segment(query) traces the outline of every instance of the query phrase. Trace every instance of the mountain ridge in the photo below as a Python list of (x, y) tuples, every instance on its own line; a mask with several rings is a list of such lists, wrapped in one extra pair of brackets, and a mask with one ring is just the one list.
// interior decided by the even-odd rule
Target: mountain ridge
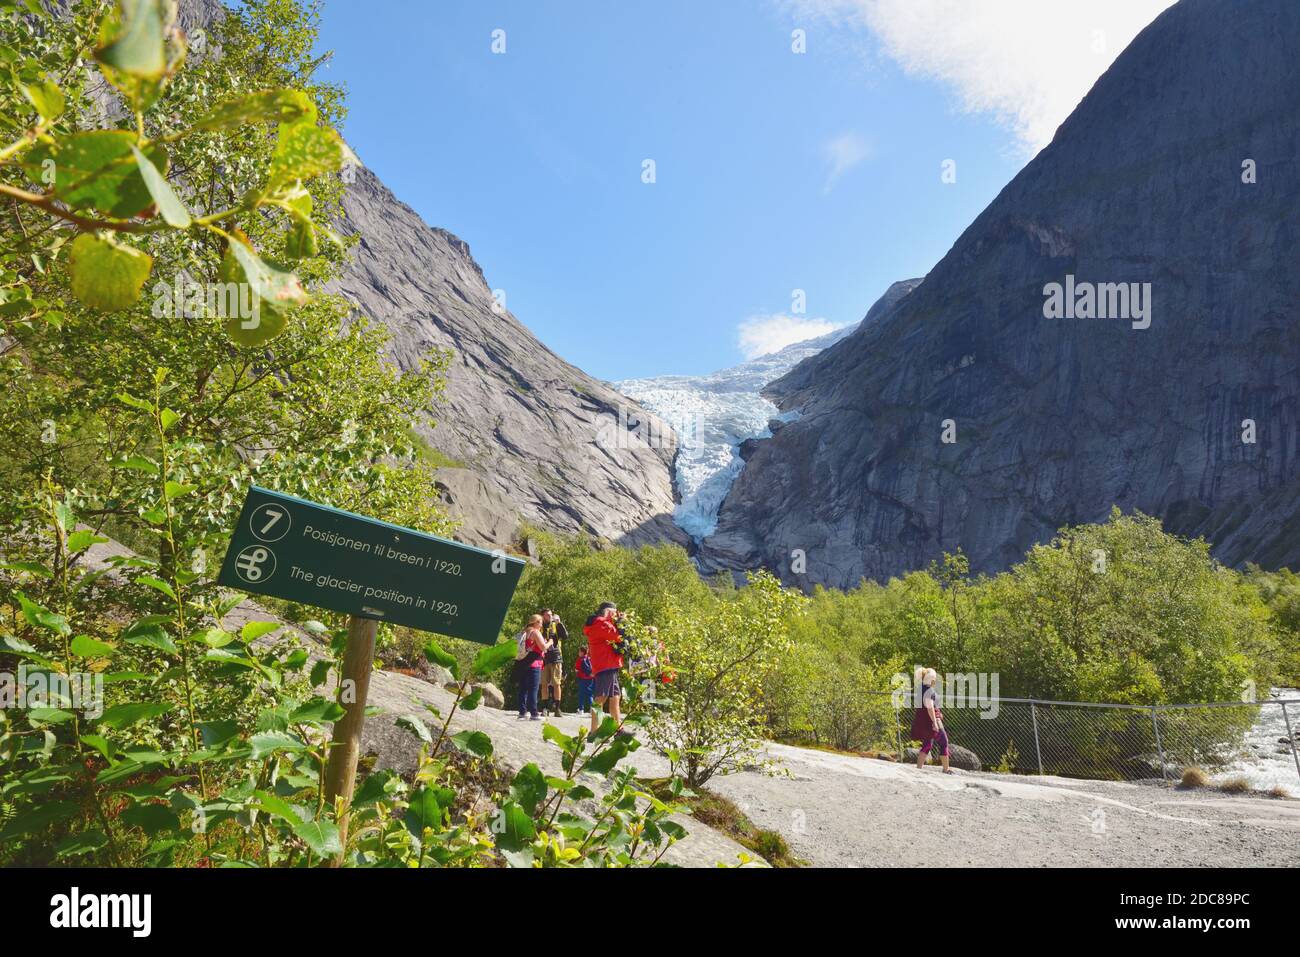
[[(783, 408), (803, 415), (757, 447), (720, 509), (718, 529), (700, 549), (705, 568), (771, 567), (791, 583), (849, 586), (923, 567), (944, 552), (964, 548), (976, 572), (1003, 569), (1064, 525), (1104, 519), (1113, 505), (1159, 516), (1178, 535), (1204, 535), (1226, 563), (1300, 564), (1300, 333), (1296, 322), (1300, 288), (1294, 264), (1300, 205), (1295, 166), (1300, 147), (1294, 107), (1300, 99), (1300, 7), (1277, 0), (1245, 0), (1230, 7), (1207, 0), (1181, 0), (1139, 34), (1059, 129), (1056, 136), (970, 225), (917, 289), (891, 312), (801, 365), (769, 389)], [(1133, 330), (1128, 323), (1043, 318), (1044, 287), (1071, 275), (1093, 282), (1152, 282), (1156, 313), (1150, 330)], [(1241, 181), (1246, 159), (1257, 162), (1257, 183)], [(1258, 428), (1254, 444), (1241, 441), (1247, 419)], [(943, 443), (946, 422), (955, 426), (956, 442)]]
[(344, 195), (341, 228), (360, 237), (343, 275), (328, 286), (390, 331), (389, 358), (399, 369), (413, 369), (436, 348), (454, 351), (442, 402), (432, 413), (437, 424), (417, 423), (415, 431), (442, 455), (459, 463), (439, 470), (446, 504), (463, 523), (461, 536), (477, 544), (505, 545), (525, 522), (558, 532), (582, 532), (630, 545), (685, 538), (670, 521), (674, 503), (670, 471), (677, 446), (674, 432), (630, 399), (557, 356), (497, 301), (467, 242), (445, 229), (429, 225), (363, 165), (356, 165)]

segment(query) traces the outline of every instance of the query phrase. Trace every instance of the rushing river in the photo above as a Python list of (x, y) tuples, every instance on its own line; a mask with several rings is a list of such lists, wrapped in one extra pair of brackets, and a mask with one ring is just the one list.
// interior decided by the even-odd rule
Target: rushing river
[[(1290, 746), (1281, 742), (1288, 736), (1282, 706), (1262, 704), (1256, 722), (1246, 737), (1242, 756), (1236, 761), (1222, 768), (1213, 769), (1212, 777), (1217, 782), (1243, 776), (1255, 789), (1266, 790), (1279, 785), (1295, 796), (1300, 796), (1300, 776)], [(1271, 688), (1269, 700), (1281, 699), (1297, 703), (1288, 706), (1292, 732), (1300, 732), (1300, 688)]]

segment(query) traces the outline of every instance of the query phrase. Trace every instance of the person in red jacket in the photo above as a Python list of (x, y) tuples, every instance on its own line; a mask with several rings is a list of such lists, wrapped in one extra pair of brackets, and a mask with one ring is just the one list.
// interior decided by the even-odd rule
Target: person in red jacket
[(594, 701), (596, 706), (591, 712), (591, 732), (595, 732), (599, 726), (601, 709), (608, 702), (610, 716), (621, 725), (619, 672), (623, 665), (623, 659), (612, 647), (623, 639), (617, 624), (617, 607), (612, 603), (606, 602), (601, 605), (597, 613), (588, 619), (583, 632), (589, 643), (589, 652), (594, 673)]

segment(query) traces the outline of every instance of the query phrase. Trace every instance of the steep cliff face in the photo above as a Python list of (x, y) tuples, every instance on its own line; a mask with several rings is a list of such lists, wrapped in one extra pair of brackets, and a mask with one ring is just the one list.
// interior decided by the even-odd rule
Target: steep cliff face
[[(846, 586), (922, 566), (945, 550), (964, 548), (976, 570), (1003, 568), (1063, 524), (1103, 519), (1113, 505), (1155, 514), (1175, 533), (1206, 536), (1226, 563), (1300, 564), (1300, 172), (1300, 5), (1291, 0), (1182, 0), (1138, 36), (1038, 155), (968, 229), (917, 289), (882, 316), (772, 385), (770, 393), (803, 415), (757, 448), (722, 506), (717, 533), (702, 546), (705, 563), (731, 568), (767, 564), (791, 581)], [(1130, 306), (1128, 318), (1046, 318), (1046, 287), (1131, 282), (1149, 305), (1149, 328)], [(1122, 312), (1117, 289), (1107, 308)]]
[[(444, 230), (429, 226), (357, 160), (345, 196), (340, 231), (361, 236), (345, 275), (331, 286), (355, 304), (358, 313), (384, 325), (391, 335), (389, 359), (401, 369), (413, 369), (436, 348), (454, 352), (443, 402), (414, 430), (446, 463), (438, 473), (447, 509), (462, 522), (457, 538), (483, 546), (508, 545), (524, 522), (558, 532), (588, 532), (629, 546), (663, 539), (685, 544), (689, 539), (671, 522), (674, 502), (672, 471), (677, 439), (672, 429), (631, 400), (556, 356), (507, 311), (497, 308), (490, 288), (465, 242)], [(220, 0), (181, 0), (180, 23), (190, 33), (219, 19), (226, 11)]]
[(671, 470), (677, 442), (673, 431), (626, 397), (556, 356), (496, 301), (468, 246), (452, 234), (427, 225), (370, 171), (359, 165), (346, 192), (341, 230), (360, 235), (351, 263), (335, 288), (391, 334), (389, 357), (399, 368), (413, 369), (436, 348), (453, 350), (444, 399), (432, 413), (436, 426), (421, 424), (416, 431), (441, 455), (459, 464), (440, 469), (449, 508), (463, 522), (461, 538), (480, 544), (502, 544), (510, 538), (520, 520), (560, 532), (587, 531), (627, 545), (659, 540), (687, 541), (670, 517), (674, 507)]
[[(833, 335), (819, 349), (811, 353), (783, 375), (772, 380), (763, 390), (763, 394), (787, 410), (799, 407), (805, 397), (805, 393), (826, 377), (832, 377), (846, 372), (838, 358), (840, 353), (829, 348), (845, 338)], [(899, 303), (922, 283), (923, 278), (895, 281), (871, 307), (853, 332), (857, 333), (882, 321)], [(822, 340), (813, 340), (808, 345), (819, 344)]]

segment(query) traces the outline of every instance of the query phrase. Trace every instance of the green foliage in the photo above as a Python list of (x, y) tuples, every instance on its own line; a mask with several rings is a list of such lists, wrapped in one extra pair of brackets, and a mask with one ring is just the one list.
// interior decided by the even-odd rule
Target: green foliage
[(1276, 682), (1288, 687), (1300, 687), (1300, 575), (1286, 568), (1271, 572), (1267, 572), (1254, 565), (1248, 565), (1244, 576), (1245, 582), (1255, 593), (1266, 612), (1265, 617), (1274, 637), (1273, 659), (1276, 666)]
[[(514, 777), (509, 800), (502, 805), (495, 829), (505, 832), (497, 840), (511, 866), (559, 867), (570, 866), (661, 866), (664, 854), (687, 833), (672, 816), (681, 810), (682, 781), (674, 778), (665, 800), (638, 782), (634, 768), (615, 770), (615, 766), (641, 744), (608, 717), (593, 734), (583, 727), (572, 737), (547, 724), (543, 736), (562, 753), (563, 777), (544, 776), (534, 764), (527, 765)], [(578, 779), (583, 773), (607, 776), (607, 789), (599, 797)], [(579, 813), (583, 801), (596, 803), (590, 814)]]
[(635, 610), (648, 625), (660, 624), (671, 606), (707, 602), (713, 597), (682, 548), (670, 545), (643, 546), (636, 549), (597, 547), (583, 538), (563, 538), (535, 531), (529, 533), (536, 543), (541, 563), (526, 568), (508, 615), (507, 633), (517, 632), (519, 625), (542, 606), (553, 608), (570, 627), (571, 634), (578, 630), (603, 601), (615, 601), (622, 610)]
[[(819, 588), (781, 615), (774, 642), (761, 658), (762, 686), (748, 692), (761, 717), (761, 728), (733, 716), (733, 729), (740, 740), (761, 735), (847, 750), (896, 750), (901, 732), (889, 698), (892, 677), (924, 662), (944, 673), (997, 673), (1000, 696), (1145, 704), (1235, 700), (1274, 681), (1295, 682), (1300, 665), (1300, 578), (1290, 571), (1237, 573), (1214, 562), (1205, 543), (1171, 537), (1152, 517), (1114, 513), (1106, 523), (1063, 529), (1051, 542), (1033, 548), (1022, 563), (999, 575), (973, 577), (962, 553), (883, 584), (865, 582), (848, 592)], [(684, 552), (671, 546), (629, 551), (537, 535), (542, 564), (528, 568), (508, 625), (509, 632), (542, 605), (555, 606), (570, 623), (606, 599), (637, 611), (640, 623), (658, 626), (684, 690), (692, 688), (683, 656), (737, 628), (710, 623), (719, 614), (739, 614), (752, 588), (737, 588), (727, 579), (701, 584)], [(1109, 760), (1106, 753), (1070, 756), (1077, 764)], [(1114, 747), (1134, 736), (1118, 725), (1111, 736)], [(1209, 741), (1240, 729), (1235, 726), (1200, 735)], [(661, 689), (662, 704), (675, 696), (672, 686)], [(687, 751), (664, 742), (683, 762)], [(577, 649), (566, 647), (566, 670)]]
[(903, 674), (922, 662), (944, 673), (997, 672), (1002, 696), (1127, 703), (1239, 701), (1248, 680), (1267, 688), (1287, 645), (1295, 648), (1295, 631), (1285, 620), (1286, 599), (1277, 599), (1274, 613), (1260, 593), (1261, 573), (1239, 574), (1214, 562), (1204, 541), (1185, 541), (1164, 532), (1156, 518), (1115, 512), (1106, 523), (1065, 528), (1049, 543), (1033, 547), (1023, 562), (996, 576), (970, 579), (963, 556), (948, 556), (925, 572), (913, 572), (882, 586), (869, 582), (847, 592), (817, 590), (794, 634), (796, 642), (823, 656), (875, 666), (896, 663)]
[(74, 295), (88, 308), (100, 311), (110, 311), (127, 308), (137, 300), (151, 268), (152, 259), (142, 251), (121, 243), (106, 235), (82, 233), (70, 244), (71, 288)]
[[(247, 49), (236, 55), (254, 23), (279, 20), (303, 34), (304, 15), (295, 8), (260, 0), (226, 19), (221, 57), (208, 57), (183, 73), (188, 41), (174, 21), (175, 5), (164, 0), (117, 0), (98, 25), (95, 58), (104, 77), (119, 94), (120, 123), (105, 114), (103, 101), (90, 95), (77, 67), (100, 4), (83, 3), (71, 18), (51, 19), (41, 8), (0, 10), (0, 43), (33, 50), (27, 59), (7, 58), (0, 66), (0, 96), (7, 114), (33, 121), (14, 125), (12, 141), (0, 150), (0, 192), (13, 203), (16, 227), (0, 247), (4, 286), (21, 291), (25, 306), (15, 312), (26, 322), (38, 323), (78, 302), (94, 312), (125, 310), (137, 302), (153, 267), (177, 269), (176, 253), (196, 272), (205, 272), (199, 250), (234, 253), (238, 274), (222, 279), (250, 285), (253, 310), (227, 329), (240, 346), (255, 347), (278, 335), (285, 326), (284, 313), (308, 299), (297, 277), (265, 260), (250, 235), (298, 260), (318, 254), (317, 231), (333, 236), (313, 215), (309, 185), (343, 165), (343, 143), (328, 123), (333, 97), (324, 98), (326, 124), (312, 95), (322, 89), (249, 89), (246, 82), (295, 83), (304, 72), (250, 70)], [(214, 133), (228, 144), (258, 145), (235, 153), (214, 146)], [(81, 231), (64, 256), (67, 224)], [(66, 271), (68, 281), (52, 287), (46, 280)], [(277, 122), (273, 144), (261, 124)], [(174, 166), (184, 172), (174, 183), (167, 177)], [(214, 94), (228, 97), (214, 106), (207, 102)], [(32, 29), (33, 17), (43, 20), (39, 32)]]
[(997, 764), (989, 769), (998, 773), (1011, 773), (1017, 769), (1019, 765), (1019, 752), (1013, 740), (1008, 741), (1007, 747)]
[(656, 715), (646, 731), (651, 745), (668, 757), (673, 774), (681, 773), (691, 788), (705, 784), (713, 775), (730, 773), (754, 762), (765, 732), (761, 701), (764, 689), (791, 649), (787, 623), (799, 615), (805, 599), (784, 587), (768, 572), (751, 573), (748, 586), (729, 599), (712, 601), (703, 607), (681, 605), (670, 608), (660, 632), (674, 671), (673, 683), (663, 686), (667, 707)]

